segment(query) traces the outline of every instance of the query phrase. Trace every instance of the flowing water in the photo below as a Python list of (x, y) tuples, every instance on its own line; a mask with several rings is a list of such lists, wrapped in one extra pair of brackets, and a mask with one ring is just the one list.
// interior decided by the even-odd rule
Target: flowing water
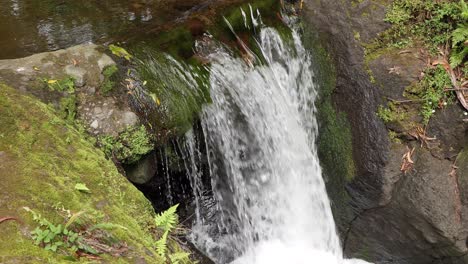
[(198, 211), (192, 235), (193, 242), (217, 263), (249, 264), (300, 263), (336, 264), (341, 263), (366, 263), (359, 260), (344, 260), (336, 230), (319, 163), (315, 141), (318, 133), (314, 102), (317, 95), (317, 88), (314, 83), (310, 57), (303, 47), (297, 33), (293, 32), (294, 45), (286, 45), (274, 29), (263, 27), (257, 40), (266, 62), (255, 66), (233, 55), (226, 49), (221, 48), (209, 56), (212, 63), (210, 81), (212, 103), (204, 108), (202, 122), (209, 154), (210, 169), (215, 206), (210, 210), (218, 212), (219, 218), (211, 222), (203, 218)]

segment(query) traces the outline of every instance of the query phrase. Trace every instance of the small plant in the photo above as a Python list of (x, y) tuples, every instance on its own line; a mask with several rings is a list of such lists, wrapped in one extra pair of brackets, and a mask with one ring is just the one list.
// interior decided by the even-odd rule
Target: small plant
[[(31, 233), (35, 244), (42, 247), (46, 250), (54, 252), (60, 252), (68, 255), (72, 255), (83, 253), (89, 255), (95, 255), (103, 253), (114, 255), (118, 255), (127, 249), (120, 243), (115, 243), (115, 238), (113, 238), (103, 231), (118, 228), (127, 229), (122, 226), (110, 223), (101, 223), (93, 225), (89, 225), (85, 224), (86, 220), (84, 218), (86, 212), (82, 211), (73, 214), (68, 210), (61, 208), (62, 212), (65, 212), (67, 221), (59, 224), (54, 224), (41, 215), (27, 207), (22, 208), (33, 215), (33, 220), (39, 224)], [(114, 241), (111, 245), (109, 241)]]
[(180, 264), (191, 263), (189, 258), (190, 254), (186, 252), (177, 252), (169, 254), (168, 251), (167, 241), (170, 234), (178, 225), (178, 216), (176, 212), (178, 205), (178, 203), (165, 211), (161, 213), (156, 215), (155, 220), (156, 225), (163, 233), (160, 238), (160, 239), (155, 242), (157, 253), (166, 261), (169, 257), (170, 263), (175, 264)]
[(69, 95), (65, 97), (63, 97), (60, 101), (59, 110), (59, 114), (61, 118), (70, 122), (75, 120), (77, 111), (77, 100), (75, 95)]
[(454, 96), (452, 92), (447, 92), (446, 89), (451, 87), (451, 82), (450, 78), (444, 68), (440, 65), (434, 68), (430, 68), (426, 70), (424, 76), (418, 84), (408, 87), (405, 92), (409, 95), (417, 96), (415, 97), (422, 99), (422, 105), (421, 103), (420, 113), (423, 119), (423, 124), (427, 124), (437, 109), (443, 107), (452, 101)]
[(460, 1), (460, 4), (455, 1), (396, 0), (390, 5), (386, 15), (385, 21), (391, 23), (392, 27), (382, 33), (374, 43), (370, 44), (368, 48), (375, 51), (381, 48), (404, 48), (404, 47), (422, 43), (433, 54), (437, 53), (439, 47), (445, 45), (451, 41), (453, 33), (457, 26), (467, 20), (462, 17), (461, 5), (465, 2)]
[(99, 137), (98, 141), (100, 146), (108, 157), (115, 157), (120, 161), (129, 164), (133, 163), (137, 161), (144, 155), (153, 150), (154, 144), (152, 140), (145, 127), (143, 126), (130, 127), (123, 132), (116, 138), (109, 136), (103, 136)]
[(42, 80), (48, 85), (46, 86), (52, 91), (66, 92), (70, 93), (74, 93), (75, 91), (74, 79), (72, 77), (68, 77), (63, 79), (58, 80), (54, 79), (48, 79), (46, 78)]
[(97, 254), (97, 251), (83, 242), (83, 239), (78, 232), (71, 230), (70, 227), (82, 213), (81, 212), (73, 215), (70, 219), (64, 226), (61, 224), (55, 225), (39, 214), (27, 207), (22, 208), (31, 213), (34, 221), (36, 221), (39, 225), (36, 229), (31, 232), (35, 244), (44, 247), (45, 250), (56, 252), (61, 249), (73, 252), (80, 250), (86, 253), (93, 254)]
[(103, 94), (106, 94), (110, 92), (113, 88), (115, 84), (115, 82), (111, 79), (114, 75), (114, 74), (118, 72), (118, 69), (116, 65), (112, 65), (105, 68), (102, 73), (104, 77), (104, 80), (102, 84), (100, 89)]

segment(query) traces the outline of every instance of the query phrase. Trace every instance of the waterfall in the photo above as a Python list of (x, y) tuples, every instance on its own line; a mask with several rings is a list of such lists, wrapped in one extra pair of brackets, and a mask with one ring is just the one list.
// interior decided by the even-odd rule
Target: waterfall
[[(218, 263), (246, 264), (305, 263), (329, 264), (348, 263), (366, 263), (359, 260), (344, 260), (325, 187), (317, 154), (316, 141), (318, 131), (314, 101), (317, 96), (317, 88), (313, 80), (312, 62), (297, 33), (293, 31), (293, 45), (286, 45), (276, 30), (264, 27), (259, 32), (257, 42), (266, 63), (255, 65), (235, 56), (227, 48), (220, 48), (208, 56), (211, 62), (210, 81), (212, 103), (203, 108), (202, 123), (208, 152), (214, 204), (210, 210), (217, 212), (218, 218), (210, 220), (204, 219), (198, 208), (191, 238), (195, 245)], [(194, 152), (193, 133), (188, 133), (187, 138), (187, 150)], [(202, 206), (200, 186), (193, 186), (197, 201), (197, 207)], [(199, 174), (191, 167), (192, 183), (199, 182)]]

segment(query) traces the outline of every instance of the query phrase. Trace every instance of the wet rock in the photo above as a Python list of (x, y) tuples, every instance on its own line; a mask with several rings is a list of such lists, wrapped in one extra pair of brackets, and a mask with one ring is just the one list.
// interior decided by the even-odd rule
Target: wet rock
[(139, 160), (137, 163), (131, 165), (125, 166), (126, 174), (127, 178), (134, 183), (140, 184), (144, 184), (150, 181), (155, 175), (157, 171), (157, 158), (154, 152)]
[[(466, 247), (465, 237), (460, 231), (463, 226), (462, 222), (460, 192), (455, 175), (451, 175), (452, 169), (452, 163), (445, 160), (434, 159), (428, 150), (421, 148), (417, 148), (414, 155), (415, 164), (413, 170), (405, 174), (401, 172), (386, 173), (384, 177), (398, 179), (391, 188), (392, 196), (391, 200), (383, 200), (382, 206), (365, 211), (354, 221), (353, 226), (347, 238), (347, 253), (354, 252), (358, 256), (378, 260), (392, 261), (398, 263), (428, 263), (432, 260), (449, 256), (456, 256), (464, 254), (468, 251)], [(398, 166), (397, 160), (393, 160), (389, 165)]]
[[(439, 263), (468, 263), (462, 256), (468, 253), (466, 246), (468, 220), (465, 207), (465, 171), (468, 161), (464, 154), (456, 156), (467, 143), (467, 126), (463, 121), (463, 112), (457, 104), (437, 111), (427, 127), (427, 137), (436, 137), (421, 149), (421, 143), (411, 136), (400, 138), (404, 144), (389, 143), (387, 127), (401, 133), (408, 131), (408, 124), (390, 124), (386, 127), (376, 116), (377, 106), (385, 103), (385, 99), (401, 100), (406, 87), (420, 78), (421, 70), (426, 66), (425, 55), (420, 53), (419, 49), (385, 52), (365, 61), (361, 41), (368, 41), (389, 26), (383, 22), (386, 1), (362, 1), (354, 5), (336, 1), (311, 1), (305, 1), (304, 18), (308, 31), (314, 32), (330, 54), (336, 70), (336, 83), (332, 96), (335, 110), (344, 113), (350, 123), (353, 145), (353, 157), (356, 167), (355, 176), (350, 183), (340, 178), (344, 175), (326, 175), (340, 179), (328, 183), (329, 192), (343, 194), (350, 197), (348, 201), (339, 199), (331, 194), (332, 203), (343, 203), (338, 206), (344, 213), (335, 214), (347, 256), (358, 257), (378, 263), (406, 263), (416, 264)], [(415, 146), (413, 170), (405, 174), (400, 171), (403, 155)], [(403, 106), (414, 122), (420, 120), (418, 109), (413, 106)], [(459, 170), (455, 175), (453, 164), (455, 160)], [(335, 162), (324, 166), (337, 166)]]

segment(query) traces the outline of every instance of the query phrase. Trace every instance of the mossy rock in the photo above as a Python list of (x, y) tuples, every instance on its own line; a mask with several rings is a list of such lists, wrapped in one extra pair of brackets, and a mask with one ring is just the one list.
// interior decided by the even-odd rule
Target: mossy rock
[[(103, 153), (97, 149), (74, 128), (58, 117), (52, 108), (31, 97), (23, 95), (11, 88), (0, 84), (0, 143), (0, 189), (0, 218), (10, 216), (20, 220), (1, 222), (0, 236), (5, 243), (0, 244), (0, 263), (66, 263), (65, 255), (51, 252), (33, 244), (30, 233), (37, 225), (33, 220), (31, 215), (21, 208), (29, 207), (50, 221), (58, 223), (64, 219), (58, 214), (57, 205), (73, 212), (85, 211), (91, 215), (101, 215), (96, 221), (109, 222), (126, 227), (126, 229), (110, 231), (116, 239), (128, 245), (128, 250), (124, 256), (116, 258), (105, 254), (100, 256), (106, 263), (133, 263), (138, 262), (163, 263), (154, 250), (154, 239), (148, 229), (153, 225), (154, 212), (148, 200), (130, 183), (119, 173), (112, 162), (106, 159)], [(85, 184), (90, 191), (88, 194), (74, 189), (77, 183)], [(90, 262), (85, 258), (80, 258), (77, 262)]]

